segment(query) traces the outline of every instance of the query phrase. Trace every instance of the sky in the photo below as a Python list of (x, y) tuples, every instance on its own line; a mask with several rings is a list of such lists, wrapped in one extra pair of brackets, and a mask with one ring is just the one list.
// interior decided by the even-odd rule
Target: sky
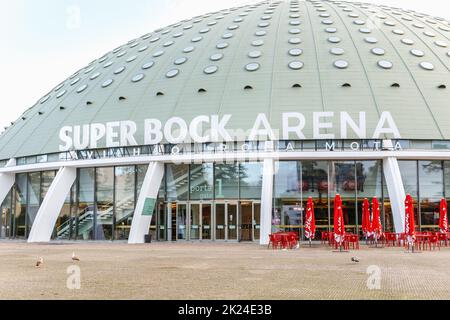
[[(111, 50), (133, 39), (161, 27), (202, 14), (241, 5), (259, 2), (254, 0), (136, 0), (129, 1), (112, 0), (0, 0), (0, 38), (5, 44), (0, 52), (0, 85), (2, 97), (0, 105), (0, 132), (27, 109), (32, 106), (49, 91), (82, 67)], [(450, 0), (366, 0), (368, 2), (415, 10), (421, 12), (450, 19)]]

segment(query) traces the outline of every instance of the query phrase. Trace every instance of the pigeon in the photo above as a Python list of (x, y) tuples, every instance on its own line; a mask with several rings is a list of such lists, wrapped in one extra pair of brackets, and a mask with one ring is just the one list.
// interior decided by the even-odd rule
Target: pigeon
[(73, 251), (72, 257), (72, 261), (73, 261), (76, 262), (74, 261), (78, 262), (81, 260), (76, 256), (74, 252)]
[(39, 268), (43, 265), (44, 261), (42, 257), (40, 257), (37, 261), (35, 265), (36, 268)]
[(355, 257), (352, 257), (351, 260), (352, 262), (359, 263), (360, 262), (359, 258)]

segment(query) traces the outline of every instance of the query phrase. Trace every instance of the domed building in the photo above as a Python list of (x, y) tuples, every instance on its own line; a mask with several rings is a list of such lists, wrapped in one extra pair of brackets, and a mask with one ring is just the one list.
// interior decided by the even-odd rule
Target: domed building
[(304, 209), (308, 198), (313, 197), (318, 235), (333, 228), (333, 196), (341, 194), (347, 233), (361, 234), (362, 200), (379, 198), (384, 231), (404, 232), (404, 196), (410, 193), (415, 201), (416, 223), (419, 230), (437, 230), (439, 200), (450, 196), (450, 46), (450, 26), (448, 20), (408, 10), (359, 2), (293, 0), (261, 3), (227, 9), (188, 19), (144, 35), (115, 49), (76, 72), (49, 92), (0, 135), (0, 167), (1, 238), (27, 239), (31, 242), (47, 242), (51, 240), (126, 240), (130, 243), (143, 243), (150, 235), (154, 241), (256, 241), (266, 245), (273, 231), (294, 231), (304, 238)]

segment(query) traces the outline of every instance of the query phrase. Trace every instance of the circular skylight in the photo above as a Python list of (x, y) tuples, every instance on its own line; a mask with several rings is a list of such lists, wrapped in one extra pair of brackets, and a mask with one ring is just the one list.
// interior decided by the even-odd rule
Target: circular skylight
[(378, 66), (384, 69), (391, 69), (393, 66), (392, 62), (385, 60), (382, 60), (378, 61)]
[(335, 33), (337, 32), (337, 28), (329, 27), (330, 28), (326, 28), (325, 31), (328, 33)]
[(299, 38), (291, 38), (290, 40), (289, 38), (289, 43), (292, 44), (299, 44), (303, 41)]
[(144, 46), (140, 48), (139, 47), (138, 52), (142, 52), (148, 49), (148, 46)]
[(79, 78), (74, 79), (70, 84), (72, 86), (79, 82), (81, 79), (82, 78), (77, 77)]
[(154, 37), (150, 39), (149, 42), (152, 43), (156, 42), (157, 41), (161, 39), (158, 37)]
[(256, 51), (252, 51), (248, 53), (248, 56), (251, 58), (258, 58), (262, 55), (261, 51), (254, 50)]
[(89, 73), (94, 70), (95, 67), (91, 67), (87, 69), (83, 72), (86, 74)]
[(235, 30), (239, 28), (239, 25), (231, 25), (233, 26), (229, 26), (228, 29), (229, 30)]
[(298, 20), (292, 20), (288, 23), (293, 26), (297, 26), (301, 24), (302, 23)]
[(264, 36), (268, 33), (267, 32), (263, 30), (260, 30), (254, 33), (256, 34), (254, 35), (259, 36)]
[(114, 71), (114, 75), (115, 73), (116, 75), (122, 73), (125, 69), (125, 67), (123, 66), (119, 68)]
[(108, 68), (110, 66), (115, 62), (111, 60), (109, 61), (103, 65), (104, 68)]
[(209, 32), (210, 30), (210, 28), (206, 28), (202, 29), (198, 32), (203, 34)]
[(341, 39), (338, 37), (329, 37), (328, 40), (330, 43), (337, 43), (341, 42)]
[(177, 38), (182, 36), (183, 34), (183, 32), (179, 32), (174, 34), (173, 33), (173, 38)]
[(322, 24), (329, 25), (333, 24), (334, 22), (332, 20), (326, 19), (324, 20), (322, 20)]
[(421, 62), (420, 65), (420, 67), (426, 70), (434, 70), (434, 65), (432, 63), (428, 62)]
[(406, 33), (402, 30), (400, 29), (396, 29), (392, 31), (394, 34), (399, 35), (403, 35)]
[(78, 93), (80, 93), (86, 90), (88, 86), (89, 85), (85, 84), (81, 86), (75, 91)]
[(218, 43), (216, 46), (217, 49), (224, 49), (228, 47), (228, 43), (224, 42), (220, 42), (222, 43)]
[(301, 30), (297, 28), (292, 28), (294, 29), (290, 29), (289, 32), (291, 34), (297, 34), (301, 33)]
[(390, 26), (395, 26), (396, 24), (394, 21), (388, 20), (384, 22), (385, 25)]
[(212, 66), (209, 66), (204, 69), (204, 73), (207, 74), (212, 74), (218, 71), (218, 67), (214, 65), (210, 65)]
[(40, 100), (41, 105), (42, 104), (49, 100), (50, 96), (51, 95), (48, 95), (46, 96)]
[(376, 55), (380, 55), (380, 56), (385, 54), (385, 50), (381, 48), (373, 48), (371, 51), (372, 53)]
[(153, 55), (153, 57), (158, 57), (163, 55), (164, 53), (164, 51), (162, 50), (158, 50), (160, 51), (156, 51)]
[(449, 45), (444, 41), (440, 40), (436, 40), (438, 41), (435, 41), (435, 44), (440, 47), (446, 47)]
[(190, 41), (194, 42), (198, 42), (202, 40), (203, 38), (200, 36), (196, 37), (195, 37)]
[(180, 65), (185, 63), (185, 61), (186, 63), (188, 59), (185, 57), (179, 57), (181, 58), (177, 58), (174, 62), (175, 65)]
[(409, 52), (413, 55), (417, 57), (422, 57), (426, 54), (424, 52), (418, 49), (413, 49)]
[(258, 27), (267, 27), (271, 24), (268, 22), (262, 22), (258, 24)]
[(406, 38), (401, 40), (401, 41), (403, 41), (401, 42), (407, 45), (413, 45), (414, 43), (414, 41), (410, 39)]
[(294, 61), (290, 62), (288, 66), (290, 66), (288, 67), (294, 70), (298, 70), (303, 68), (304, 64), (303, 62), (299, 61)]
[(374, 37), (366, 37), (364, 40), (368, 43), (373, 44), (377, 43), (378, 41), (378, 39)]
[(135, 56), (132, 56), (127, 59), (126, 60), (127, 64), (128, 63), (133, 61), (138, 57), (134, 55)]
[(436, 34), (433, 32), (429, 31), (425, 31), (424, 34), (425, 35), (429, 37), (436, 37)]
[(343, 60), (338, 60), (334, 62), (334, 66), (337, 68), (341, 69), (345, 69), (348, 68), (349, 64), (347, 61)]
[(172, 78), (178, 75), (179, 74), (179, 70), (177, 69), (173, 69), (169, 70), (166, 74), (167, 79), (168, 78)]
[(345, 53), (344, 49), (340, 48), (332, 48), (331, 50), (330, 48), (330, 53), (334, 55), (343, 55)]
[(168, 41), (163, 44), (164, 47), (168, 47), (174, 44), (176, 42), (172, 41)]
[(213, 61), (217, 61), (221, 60), (224, 56), (224, 55), (220, 53), (216, 53), (216, 54), (211, 55), (210, 60)]
[(60, 92), (59, 92), (57, 96), (55, 97), (58, 99), (65, 95), (67, 91), (68, 90), (64, 90)]
[(226, 33), (221, 37), (224, 39), (229, 39), (233, 37), (233, 34), (231, 33)]
[(118, 54), (117, 55), (118, 59), (119, 58), (123, 56), (128, 52), (125, 51), (123, 51)]
[(298, 56), (302, 54), (303, 52), (303, 50), (299, 48), (294, 48), (289, 50), (289, 55), (294, 56)]
[(189, 46), (183, 49), (184, 54), (185, 53), (189, 53), (193, 51), (194, 51), (195, 47), (191, 46)]
[(255, 71), (259, 69), (260, 67), (259, 63), (254, 62), (247, 64), (245, 67), (246, 70), (249, 71)]
[(251, 42), (252, 46), (260, 46), (264, 45), (264, 41), (262, 40), (255, 40)]
[(133, 77), (131, 81), (134, 82), (138, 82), (142, 80), (145, 76), (145, 75), (141, 73), (142, 74), (138, 74)]
[(90, 80), (93, 80), (100, 76), (102, 74), (99, 72), (95, 72), (97, 73), (92, 74), (90, 78)]
[(357, 25), (364, 25), (366, 22), (363, 20), (355, 20), (353, 23)]
[(367, 28), (361, 28), (358, 30), (362, 33), (368, 34), (371, 33), (371, 29)]
[(143, 65), (142, 68), (143, 69), (145, 70), (150, 68), (154, 65), (154, 61), (149, 61), (149, 62)]
[(107, 80), (103, 82), (102, 87), (105, 88), (111, 85), (112, 84), (114, 80), (112, 79), (107, 79)]

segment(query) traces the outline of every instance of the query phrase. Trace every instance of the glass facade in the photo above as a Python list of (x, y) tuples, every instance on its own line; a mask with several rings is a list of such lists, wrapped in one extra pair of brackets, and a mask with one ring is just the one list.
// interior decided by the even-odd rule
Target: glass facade
[(293, 231), (298, 232), (300, 236), (305, 237), (303, 228), (306, 203), (310, 196), (313, 200), (315, 207), (316, 233), (333, 229), (333, 218), (334, 198), (336, 194), (340, 194), (342, 199), (344, 214), (344, 220), (347, 232), (359, 233), (361, 229), (362, 203), (364, 199), (376, 197), (380, 200), (383, 200), (382, 183), (382, 170), (381, 161), (283, 161), (277, 162), (274, 183), (273, 230), (278, 231)]
[[(164, 177), (149, 230), (153, 240), (218, 240), (251, 241), (259, 238), (261, 193), (264, 167), (260, 161), (222, 164), (166, 164)], [(394, 231), (389, 197), (383, 176), (382, 160), (352, 161), (280, 161), (276, 162), (274, 177), (272, 231), (294, 231), (304, 238), (304, 211), (308, 198), (312, 196), (315, 206), (315, 215), (318, 239), (321, 231), (333, 229), (333, 217), (334, 197), (338, 192), (343, 200), (344, 218), (347, 232), (361, 234), (362, 203), (365, 198), (377, 197), (382, 207), (382, 221), (385, 231)], [(128, 240), (136, 203), (147, 171), (148, 165), (127, 166), (78, 169), (76, 179), (58, 217), (52, 239), (60, 240)], [(450, 161), (398, 161), (406, 193), (411, 193), (415, 201), (416, 224), (418, 229), (436, 231), (439, 218), (439, 202), (442, 197), (450, 198)], [(1, 205), (0, 238), (24, 238), (28, 236), (39, 208), (56, 175), (55, 171), (17, 174), (14, 187)]]

